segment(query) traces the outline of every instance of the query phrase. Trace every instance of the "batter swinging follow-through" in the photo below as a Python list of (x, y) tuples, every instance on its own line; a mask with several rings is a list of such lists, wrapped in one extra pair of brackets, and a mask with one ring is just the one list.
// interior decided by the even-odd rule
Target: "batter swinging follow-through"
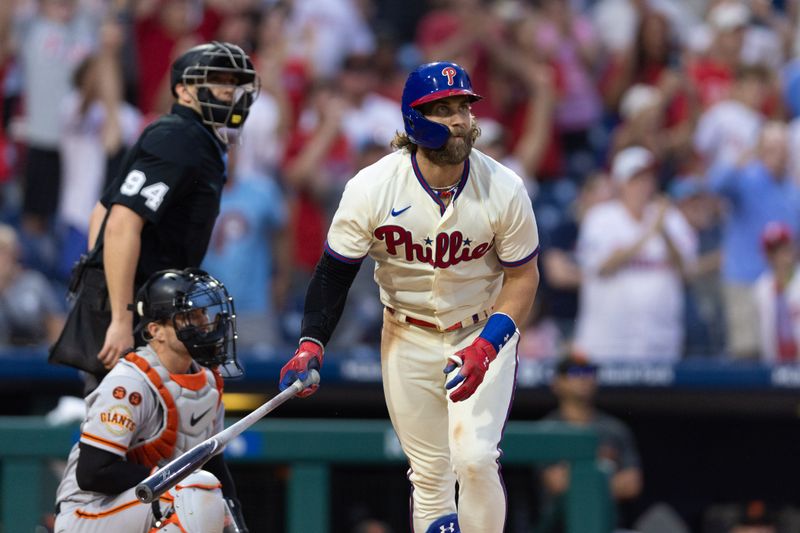
[[(329, 231), (326, 246), (308, 288), (299, 348), (281, 371), (281, 389), (323, 364), (323, 349), (339, 320), (348, 290), (363, 258), (369, 254), (376, 262), (375, 275), (385, 309), (381, 351), (383, 388), (392, 423), (410, 464), (409, 478), (412, 484), (413, 532), (501, 533), (505, 526), (506, 500), (499, 469), (499, 445), (513, 395), (517, 362), (518, 324), (525, 322), (538, 286), (538, 232), (532, 206), (521, 177), (471, 146), (479, 133), (470, 105), (482, 97), (474, 93), (467, 73), (457, 63), (439, 62), (421, 65), (408, 76), (401, 100), (406, 133), (398, 133), (392, 144), (398, 150), (359, 172), (347, 185)], [(316, 384), (299, 395), (313, 394)], [(456, 481), (460, 489), (456, 507)]]

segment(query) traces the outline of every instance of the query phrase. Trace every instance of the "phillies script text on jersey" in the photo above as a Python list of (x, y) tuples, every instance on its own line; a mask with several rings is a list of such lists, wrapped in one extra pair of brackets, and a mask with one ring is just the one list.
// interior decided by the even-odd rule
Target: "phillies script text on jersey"
[(385, 241), (387, 253), (394, 256), (398, 255), (398, 247), (403, 245), (406, 260), (426, 263), (431, 265), (435, 268), (447, 268), (462, 262), (474, 260), (484, 256), (492, 246), (493, 242), (485, 242), (471, 248), (471, 241), (464, 238), (462, 233), (457, 230), (449, 234), (445, 233), (437, 234), (435, 240), (435, 251), (432, 245), (434, 241), (429, 238), (425, 238), (425, 246), (419, 243), (415, 243), (411, 232), (398, 225), (385, 225), (377, 228), (374, 232), (375, 238)]

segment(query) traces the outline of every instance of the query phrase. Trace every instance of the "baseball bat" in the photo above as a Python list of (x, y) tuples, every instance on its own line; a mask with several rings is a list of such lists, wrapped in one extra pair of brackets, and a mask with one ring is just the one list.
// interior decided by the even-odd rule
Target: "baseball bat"
[(277, 407), (309, 386), (319, 383), (319, 375), (317, 371), (312, 369), (305, 381), (297, 380), (289, 387), (229, 427), (191, 448), (162, 467), (138, 484), (135, 489), (135, 495), (141, 503), (149, 504), (207, 462), (229, 442)]

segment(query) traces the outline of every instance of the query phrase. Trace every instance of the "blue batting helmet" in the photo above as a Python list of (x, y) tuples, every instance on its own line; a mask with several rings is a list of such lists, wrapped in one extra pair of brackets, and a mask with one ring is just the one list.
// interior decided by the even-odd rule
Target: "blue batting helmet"
[(427, 119), (415, 108), (426, 103), (449, 97), (462, 95), (469, 96), (472, 102), (479, 100), (483, 97), (473, 92), (471, 81), (465, 70), (456, 63), (448, 62), (435, 62), (421, 65), (409, 74), (404, 87), (401, 106), (406, 132), (411, 141), (418, 145), (432, 149), (440, 148), (445, 144), (450, 135), (449, 127)]

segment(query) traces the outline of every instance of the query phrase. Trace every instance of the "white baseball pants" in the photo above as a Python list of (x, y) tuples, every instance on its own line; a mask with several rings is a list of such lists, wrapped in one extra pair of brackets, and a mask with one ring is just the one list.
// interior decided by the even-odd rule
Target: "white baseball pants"
[[(489, 368), (482, 383), (473, 396), (457, 404), (449, 400), (445, 384), (459, 369), (447, 376), (443, 372), (448, 356), (469, 345), (481, 331), (483, 323), (446, 333), (398, 321), (385, 311), (381, 351), (383, 386), (390, 418), (410, 465), (409, 478), (413, 487), (412, 497), (413, 533), (426, 533), (429, 524), (443, 516), (457, 512), (461, 533), (503, 533), (506, 512), (506, 496), (499, 468), (499, 444), (508, 415), (515, 385), (519, 332), (505, 345)], [(457, 510), (455, 488), (457, 481), (459, 489)]]

